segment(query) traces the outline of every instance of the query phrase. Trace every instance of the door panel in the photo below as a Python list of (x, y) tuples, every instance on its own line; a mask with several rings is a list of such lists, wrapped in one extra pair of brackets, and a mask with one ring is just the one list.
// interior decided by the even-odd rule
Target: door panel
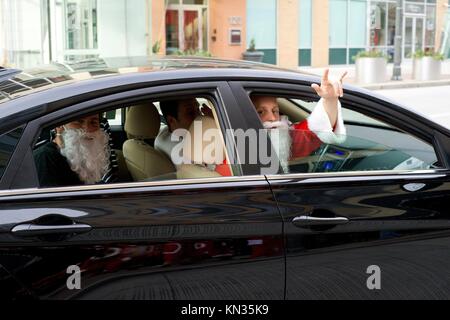
[[(325, 175), (313, 178), (307, 176), (269, 177), (269, 181), (276, 197), (285, 223), (287, 258), (287, 277), (286, 298), (291, 299), (447, 299), (450, 292), (450, 277), (448, 273), (450, 266), (450, 216), (448, 212), (450, 181), (447, 172), (441, 173), (387, 175), (375, 174)], [(292, 221), (301, 216), (321, 218), (322, 223), (310, 226), (294, 225)], [(367, 282), (374, 284), (373, 271), (367, 270), (371, 266), (379, 267), (381, 289), (369, 289)], [(331, 218), (345, 217), (349, 221), (338, 223)]]
[[(139, 187), (105, 188), (99, 190), (36, 194), (0, 197), (0, 264), (8, 263), (10, 272), (38, 297), (49, 299), (282, 299), (284, 294), (284, 252), (282, 238), (282, 222), (267, 181), (246, 179), (240, 182), (236, 180), (229, 182), (181, 184), (177, 183), (167, 186), (152, 186), (148, 184)], [(12, 228), (20, 224), (31, 223), (38, 226), (58, 226), (71, 224), (63, 219), (92, 227), (90, 231), (83, 230), (53, 234), (37, 234), (11, 233)], [(72, 264), (81, 269), (81, 288), (70, 290), (66, 284), (72, 274), (66, 272)]]

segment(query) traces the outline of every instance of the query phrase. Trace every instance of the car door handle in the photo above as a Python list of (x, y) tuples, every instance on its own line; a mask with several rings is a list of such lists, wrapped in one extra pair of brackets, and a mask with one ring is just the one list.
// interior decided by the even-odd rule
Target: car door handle
[(70, 234), (77, 233), (81, 233), (89, 231), (93, 228), (89, 225), (85, 224), (78, 224), (74, 224), (66, 225), (48, 225), (26, 224), (21, 224), (16, 226), (12, 228), (11, 232), (15, 235), (22, 236), (31, 236), (48, 235), (55, 234), (72, 233)]
[(348, 220), (350, 219), (343, 217), (325, 217), (303, 216), (298, 216), (293, 219), (293, 224), (298, 227), (322, 226), (331, 225), (335, 225), (344, 224), (350, 221)]

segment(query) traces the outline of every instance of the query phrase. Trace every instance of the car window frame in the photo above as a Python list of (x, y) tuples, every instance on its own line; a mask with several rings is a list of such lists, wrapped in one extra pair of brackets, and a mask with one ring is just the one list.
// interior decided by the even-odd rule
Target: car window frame
[[(218, 121), (223, 134), (231, 127), (227, 105), (232, 105), (236, 103), (228, 85), (225, 81), (202, 81), (204, 82), (181, 83), (150, 86), (146, 88), (134, 89), (95, 98), (77, 103), (68, 99), (66, 106), (61, 107), (29, 122), (24, 131), (10, 162), (18, 161), (22, 164), (12, 168), (7, 168), (4, 174), (0, 191), (5, 190), (22, 190), (30, 188), (39, 190), (46, 189), (61, 189), (73, 187), (40, 188), (37, 177), (37, 173), (32, 155), (32, 151), (41, 130), (47, 127), (58, 124), (85, 114), (100, 112), (108, 108), (113, 108), (122, 103), (127, 104), (144, 99), (156, 100), (169, 97), (178, 97), (198, 95), (212, 97), (217, 108)], [(243, 176), (240, 166), (236, 163), (234, 177), (222, 177), (226, 178), (238, 178)], [(148, 182), (152, 185), (163, 185), (168, 181), (178, 181), (174, 179)], [(19, 176), (23, 176), (28, 175), (30, 183), (24, 186), (22, 178), (19, 182)], [(234, 152), (235, 145), (230, 143), (227, 147), (227, 152)], [(74, 186), (83, 189), (90, 185)], [(23, 155), (27, 155), (23, 162), (19, 160)], [(138, 184), (144, 182), (131, 182), (128, 184)], [(121, 183), (110, 185), (123, 185)]]
[[(434, 168), (425, 170), (431, 173), (435, 172), (448, 171), (450, 168), (450, 141), (431, 124), (429, 120), (418, 115), (409, 110), (398, 107), (387, 101), (384, 101), (366, 94), (353, 90), (344, 85), (344, 96), (339, 99), (346, 108), (376, 119), (394, 127), (430, 145), (433, 149), (435, 153), (439, 164), (441, 168)], [(287, 82), (274, 82), (273, 80), (263, 81), (250, 81), (231, 81), (230, 85), (235, 93), (238, 92), (240, 107), (254, 110), (254, 112), (249, 112), (248, 115), (255, 118), (252, 122), (259, 121), (259, 117), (249, 97), (251, 93), (262, 94), (272, 94), (277, 96), (290, 97), (296, 97), (318, 101), (320, 98), (311, 86), (312, 82), (301, 81), (297, 82), (285, 81)], [(352, 173), (359, 173), (359, 175), (364, 175), (368, 172), (378, 172), (383, 173), (391, 172), (392, 174), (405, 172), (405, 170), (375, 170), (373, 171), (352, 171)], [(280, 173), (277, 175), (269, 175), (274, 177), (278, 176), (305, 175), (309, 175), (312, 173), (290, 173), (288, 174)], [(411, 172), (419, 171), (423, 174), (423, 170), (407, 170)], [(325, 172), (315, 174), (326, 175), (331, 173)], [(345, 175), (351, 172), (345, 171), (344, 170), (341, 174)], [(406, 117), (408, 121), (403, 121)]]

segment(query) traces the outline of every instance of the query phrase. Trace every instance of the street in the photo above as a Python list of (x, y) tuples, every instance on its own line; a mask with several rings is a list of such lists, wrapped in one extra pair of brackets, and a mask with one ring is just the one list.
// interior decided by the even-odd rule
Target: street
[(419, 112), (427, 115), (438, 123), (450, 129), (450, 86), (437, 86), (435, 87), (429, 87), (398, 89), (390, 89), (373, 91), (400, 103), (403, 105), (408, 106)]

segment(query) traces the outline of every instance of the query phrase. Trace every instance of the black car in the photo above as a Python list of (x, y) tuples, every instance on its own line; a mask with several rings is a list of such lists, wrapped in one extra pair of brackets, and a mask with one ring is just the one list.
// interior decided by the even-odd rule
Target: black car
[[(319, 144), (309, 155), (291, 160), (287, 171), (277, 165), (274, 171), (266, 170), (269, 164), (258, 157), (251, 163), (242, 158), (252, 158), (251, 144), (237, 151), (238, 139), (224, 139), (229, 131), (262, 130), (263, 126), (250, 98), (251, 93), (277, 96), (281, 114), (288, 115), (291, 122), (300, 122), (309, 116), (319, 98), (310, 85), (321, 81), (318, 77), (255, 63), (222, 60), (173, 58), (148, 61), (125, 60), (95, 68), (91, 64), (79, 69), (55, 65), (24, 71), (0, 69), (0, 297), (4, 299), (401, 299), (447, 299), (450, 294), (450, 172), (450, 131), (414, 112), (362, 89), (347, 85), (340, 101), (347, 134), (344, 140)], [(193, 98), (212, 109), (215, 122), (222, 135), (230, 175), (180, 174), (178, 166), (162, 158), (140, 156), (133, 160), (128, 149), (133, 143), (153, 152), (155, 135), (142, 133), (130, 123), (133, 107), (145, 104), (159, 111), (159, 103), (170, 98)], [(117, 158), (117, 182), (57, 187), (40, 186), (34, 152), (49, 140), (55, 127), (96, 112), (107, 119), (111, 128), (111, 142)], [(157, 118), (140, 118), (156, 133), (164, 124), (160, 113)]]

